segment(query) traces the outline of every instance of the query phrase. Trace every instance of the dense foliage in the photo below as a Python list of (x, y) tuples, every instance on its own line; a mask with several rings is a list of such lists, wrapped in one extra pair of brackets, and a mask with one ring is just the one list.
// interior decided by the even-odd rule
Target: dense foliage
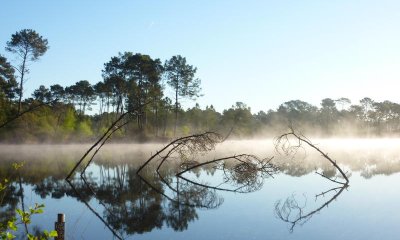
[[(272, 137), (277, 135), (289, 126), (293, 126), (309, 136), (372, 136), (395, 135), (400, 132), (400, 105), (391, 101), (377, 102), (365, 97), (357, 104), (344, 106), (339, 100), (323, 99), (320, 108), (299, 100), (289, 101), (281, 104), (277, 110), (261, 111), (255, 114), (251, 114), (251, 109), (243, 103), (239, 102), (220, 113), (216, 111), (212, 105), (202, 109), (197, 105), (185, 110), (179, 107), (178, 112), (176, 135), (183, 135), (210, 130), (228, 134), (232, 129), (231, 137), (244, 138), (268, 136)], [(29, 109), (44, 103), (50, 103), (42, 106), (21, 116), (11, 123), (0, 129), (1, 142), (64, 142), (89, 141), (94, 139), (105, 131), (110, 125), (123, 111), (127, 111), (134, 103), (128, 92), (122, 101), (116, 94), (100, 92), (86, 81), (79, 81), (75, 85), (63, 88), (59, 85), (54, 85), (49, 88), (41, 86), (34, 92), (33, 98), (23, 100), (23, 109)], [(120, 141), (145, 140), (161, 140), (174, 137), (175, 121), (175, 104), (167, 98), (160, 98), (155, 102), (151, 102), (131, 116), (131, 121), (121, 130), (116, 133), (113, 138)], [(10, 99), (2, 92), (0, 100), (1, 107), (0, 118), (4, 122), (16, 114), (17, 103)], [(86, 110), (91, 108), (97, 100), (96, 111), (92, 108), (88, 115)], [(74, 93), (73, 89), (80, 89)]]
[[(393, 135), (400, 132), (400, 105), (389, 101), (376, 102), (369, 98), (364, 98), (357, 104), (352, 104), (348, 98), (333, 99), (327, 98), (322, 100), (319, 107), (300, 100), (294, 100), (282, 103), (277, 110), (261, 111), (253, 115), (249, 107), (240, 101), (221, 113), (216, 111), (212, 105), (202, 109), (197, 105), (188, 109), (182, 109), (181, 100), (187, 98), (194, 100), (201, 95), (201, 81), (196, 76), (197, 68), (188, 64), (185, 58), (179, 55), (173, 56), (163, 64), (160, 59), (154, 59), (148, 55), (129, 52), (120, 53), (105, 63), (102, 71), (103, 81), (93, 84), (86, 80), (81, 80), (70, 86), (55, 84), (47, 87), (42, 85), (37, 88), (29, 98), (22, 99), (24, 75), (28, 73), (25, 61), (35, 61), (49, 49), (48, 41), (32, 30), (26, 29), (12, 35), (11, 41), (7, 42), (6, 50), (19, 56), (14, 67), (4, 56), (0, 55), (0, 142), (68, 142), (91, 141), (101, 134), (124, 112), (130, 111), (130, 121), (112, 137), (119, 141), (146, 140), (160, 140), (203, 131), (215, 131), (225, 134), (231, 133), (231, 137), (243, 138), (267, 136), (275, 136), (291, 126), (310, 136), (372, 136)], [(170, 99), (165, 93), (169, 90), (173, 94)]]

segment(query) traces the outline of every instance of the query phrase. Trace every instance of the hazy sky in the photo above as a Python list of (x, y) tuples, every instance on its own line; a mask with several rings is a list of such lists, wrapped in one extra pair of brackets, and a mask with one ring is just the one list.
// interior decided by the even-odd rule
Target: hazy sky
[[(212, 103), (219, 112), (239, 101), (246, 103), (254, 112), (276, 108), (285, 101), (300, 99), (316, 105), (325, 97), (333, 98), (348, 97), (355, 103), (367, 96), (377, 101), (388, 100), (400, 103), (400, 1), (370, 0), (305, 1), (301, 0), (285, 1), (218, 0), (203, 1), (145, 1), (123, 0), (113, 1), (40, 1), (26, 1), (2, 1), (0, 15), (0, 53), (14, 59), (3, 49), (14, 32), (27, 28), (33, 29), (49, 40), (50, 49), (37, 63), (33, 63), (24, 95), (28, 96), (40, 85), (48, 86), (56, 83), (67, 86), (84, 79), (94, 83), (102, 80), (101, 73), (104, 63), (120, 52), (128, 51), (150, 55), (163, 61), (178, 53), (187, 58), (188, 62), (198, 68), (198, 76), (202, 81), (203, 96), (197, 101), (202, 108)], [(193, 106), (194, 102), (187, 101), (185, 106)]]

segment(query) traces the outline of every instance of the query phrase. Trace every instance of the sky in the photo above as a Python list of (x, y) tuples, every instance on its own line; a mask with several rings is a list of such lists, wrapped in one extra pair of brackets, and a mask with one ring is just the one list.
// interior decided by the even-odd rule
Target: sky
[[(102, 81), (101, 72), (105, 63), (120, 52), (142, 53), (164, 61), (175, 55), (185, 56), (189, 64), (197, 67), (197, 77), (201, 79), (202, 97), (194, 101), (185, 100), (182, 106), (191, 107), (197, 102), (203, 108), (211, 104), (220, 112), (240, 101), (251, 107), (252, 112), (275, 110), (284, 102), (299, 99), (318, 106), (323, 98), (336, 99), (347, 96), (355, 105), (365, 96), (377, 101), (389, 100), (400, 103), (399, 87), (400, 83), (400, 1), (377, 0), (355, 0), (315, 1), (221, 0), (184, 1), (172, 0), (147, 1), (127, 0), (111, 1), (93, 0), (79, 1), (73, 0), (63, 1), (38, 0), (32, 1), (4, 0), (0, 12), (0, 54), (4, 55), (15, 64), (17, 59), (3, 49), (12, 34), (23, 29), (33, 29), (48, 40), (50, 49), (38, 62), (31, 63), (24, 95), (29, 96), (41, 85), (49, 86), (56, 83), (67, 87), (81, 80), (87, 80), (93, 84)], [(167, 89), (167, 96), (173, 93)]]

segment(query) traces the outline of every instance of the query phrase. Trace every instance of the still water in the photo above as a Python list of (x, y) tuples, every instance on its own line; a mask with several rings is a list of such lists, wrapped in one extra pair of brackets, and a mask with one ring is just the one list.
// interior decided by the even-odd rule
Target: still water
[[(320, 176), (317, 172), (337, 181), (342, 181), (338, 172), (329, 162), (313, 149), (306, 147), (288, 156), (277, 152), (272, 140), (230, 141), (217, 145), (215, 150), (181, 156), (171, 155), (157, 171), (159, 165), (166, 153), (150, 163), (137, 173), (140, 166), (165, 145), (159, 144), (109, 144), (104, 146), (95, 157), (82, 178), (80, 176), (81, 166), (71, 180), (71, 185), (64, 179), (90, 145), (0, 145), (0, 179), (14, 179), (7, 191), (1, 207), (0, 221), (14, 214), (14, 208), (21, 208), (20, 186), (22, 186), (25, 207), (40, 203), (45, 203), (45, 213), (33, 216), (30, 231), (52, 229), (58, 213), (66, 213), (66, 239), (289, 239), (398, 239), (400, 235), (399, 221), (400, 211), (400, 191), (397, 185), (400, 179), (400, 139), (312, 139), (314, 143), (336, 161), (349, 177), (349, 186), (345, 187)], [(259, 160), (257, 171), (243, 171), (241, 153)], [(24, 165), (17, 173), (12, 169), (11, 163), (24, 161)], [(211, 161), (230, 156), (237, 156), (224, 161)], [(191, 171), (181, 172), (195, 165)]]

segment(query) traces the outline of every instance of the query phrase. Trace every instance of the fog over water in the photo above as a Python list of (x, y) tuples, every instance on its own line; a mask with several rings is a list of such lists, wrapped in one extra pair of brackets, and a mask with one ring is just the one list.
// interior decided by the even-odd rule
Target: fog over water
[[(360, 171), (367, 175), (366, 171), (372, 171), (378, 173), (389, 174), (400, 170), (397, 166), (400, 161), (400, 138), (346, 138), (342, 139), (338, 138), (330, 138), (328, 139), (313, 139), (310, 141), (339, 163), (347, 167), (352, 171)], [(312, 166), (317, 167), (330, 167), (328, 162), (324, 159), (314, 150), (307, 147), (302, 148), (293, 156), (288, 157), (276, 151), (274, 139), (264, 139), (262, 140), (229, 140), (217, 145), (214, 151), (193, 156), (198, 160), (210, 160), (214, 158), (231, 155), (245, 154), (253, 154), (263, 158), (270, 157), (274, 157), (273, 163), (278, 165), (285, 164), (292, 164), (301, 166), (305, 168)], [(13, 161), (42, 161), (46, 160), (55, 163), (67, 160), (73, 162), (79, 160), (86, 151), (90, 148), (91, 144), (73, 144), (51, 145), (38, 144), (32, 145), (0, 145), (0, 150), (1, 160), (3, 163)], [(142, 144), (105, 144), (95, 157), (95, 161), (105, 161), (139, 164), (146, 160), (159, 149), (166, 145), (161, 143), (146, 143)]]
[[(400, 232), (397, 227), (397, 200), (400, 196), (400, 192), (391, 186), (400, 180), (400, 139), (311, 139), (313, 143), (338, 163), (349, 176), (350, 186), (345, 188), (318, 175), (317, 171), (333, 179), (342, 180), (336, 169), (319, 153), (308, 147), (301, 148), (294, 154), (288, 156), (277, 152), (273, 139), (253, 140), (229, 140), (217, 145), (214, 151), (190, 155), (185, 161), (204, 162), (231, 155), (252, 154), (262, 158), (274, 158), (270, 161), (280, 170), (270, 176), (240, 176), (232, 181), (232, 172), (208, 165), (184, 174), (184, 178), (178, 179), (175, 174), (179, 167), (173, 162), (180, 162), (179, 158), (172, 158), (158, 172), (154, 170), (159, 161), (148, 165), (138, 176), (136, 171), (146, 160), (165, 145), (161, 143), (151, 144), (105, 144), (85, 173), (87, 185), (79, 179), (79, 174), (75, 174), (72, 181), (81, 196), (80, 198), (64, 180), (75, 164), (89, 148), (90, 144), (46, 145), (0, 145), (0, 178), (10, 176), (12, 163), (23, 161), (25, 166), (20, 169), (25, 204), (45, 203), (45, 213), (34, 217), (32, 228), (51, 229), (58, 212), (66, 213), (68, 239), (113, 239), (112, 228), (121, 238), (134, 239), (341, 239), (396, 239)], [(1, 210), (9, 215), (14, 207), (20, 207), (18, 181), (11, 183), (9, 199), (4, 202)], [(248, 183), (244, 193), (217, 190), (212, 188), (216, 186), (222, 189), (234, 189)], [(298, 216), (296, 209), (301, 209), (303, 218)], [(94, 192), (88, 192), (88, 185)]]
[[(328, 149), (345, 151), (369, 149), (370, 150), (381, 150), (379, 149), (393, 150), (400, 145), (400, 138), (325, 138), (316, 138), (310, 140), (315, 144), (325, 151)], [(76, 144), (72, 143), (70, 144), (15, 144), (0, 144), (0, 150), (2, 154), (18, 157), (19, 156), (24, 157), (26, 156), (39, 157), (51, 154), (63, 153), (81, 156), (92, 144)], [(216, 150), (231, 152), (249, 151), (257, 153), (269, 153), (273, 152), (275, 147), (273, 138), (267, 138), (269, 139), (245, 140), (229, 140), (217, 145)], [(111, 152), (116, 155), (131, 153), (151, 153), (157, 150), (166, 144), (160, 143), (149, 143), (137, 144), (133, 143), (121, 144), (116, 144), (110, 143), (104, 145), (102, 149), (98, 154), (103, 155)]]

